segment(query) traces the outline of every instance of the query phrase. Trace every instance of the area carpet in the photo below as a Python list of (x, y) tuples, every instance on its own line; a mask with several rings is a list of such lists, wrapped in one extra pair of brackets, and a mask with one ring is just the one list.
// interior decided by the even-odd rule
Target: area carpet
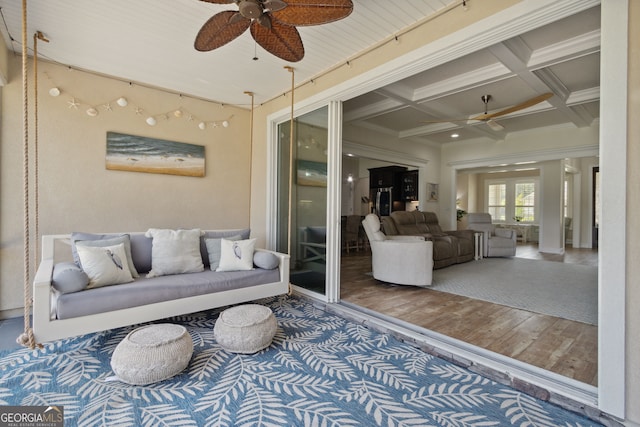
[(187, 370), (171, 379), (145, 386), (132, 386), (114, 380), (109, 361), (115, 347), (133, 327), (118, 329), (50, 343), (37, 350), (23, 349), (0, 353), (0, 405), (63, 405), (66, 426), (383, 426), (587, 426), (600, 425), (580, 416), (524, 394), (421, 351), (388, 335), (372, 331), (361, 325), (321, 310), (307, 301), (287, 296), (259, 301), (272, 309), (278, 321), (278, 329), (272, 346), (251, 356), (227, 353), (215, 341), (212, 329), (220, 310), (163, 320), (185, 325), (194, 341), (194, 353)]
[(480, 260), (454, 265), (434, 271), (432, 289), (535, 312), (590, 324), (597, 325), (598, 305), (598, 290), (597, 267), (548, 261), (519, 258), (487, 258)]

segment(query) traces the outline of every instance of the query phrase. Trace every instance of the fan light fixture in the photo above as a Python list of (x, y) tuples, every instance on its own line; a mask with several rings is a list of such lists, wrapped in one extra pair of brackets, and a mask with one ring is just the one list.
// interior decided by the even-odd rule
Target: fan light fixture
[(501, 125), (494, 120), (495, 117), (499, 117), (525, 109), (542, 102), (552, 97), (553, 93), (548, 92), (534, 97), (513, 106), (491, 113), (488, 112), (488, 104), (492, 97), (491, 95), (482, 95), (481, 99), (485, 106), (484, 113), (473, 117), (460, 118), (423, 121), (421, 123), (438, 123), (479, 121), (486, 123), (493, 131), (500, 131), (504, 130), (504, 126)]

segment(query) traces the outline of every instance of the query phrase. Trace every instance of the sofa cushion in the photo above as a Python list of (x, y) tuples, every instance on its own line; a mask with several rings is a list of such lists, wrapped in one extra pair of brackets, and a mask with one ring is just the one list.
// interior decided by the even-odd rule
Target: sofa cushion
[(153, 241), (151, 237), (147, 237), (145, 234), (133, 234), (130, 236), (131, 244), (131, 249), (132, 259), (136, 269), (140, 274), (147, 273), (152, 269), (152, 245)]
[(270, 252), (262, 251), (255, 251), (253, 258), (253, 263), (256, 267), (268, 270), (274, 269), (279, 266), (279, 258), (274, 254)]
[(100, 247), (77, 245), (77, 250), (82, 266), (82, 268), (89, 278), (89, 283), (87, 289), (105, 286), (127, 283), (134, 280), (128, 267), (126, 260), (126, 255), (123, 242), (116, 245)]
[(416, 217), (411, 212), (403, 211), (395, 211), (390, 215), (394, 222), (399, 235), (419, 235), (425, 233), (420, 230), (416, 224)]
[(253, 269), (253, 265), (254, 251), (256, 239), (238, 240), (221, 239), (221, 254), (219, 266), (216, 270), (220, 272), (225, 271), (232, 271), (249, 270)]
[(250, 228), (245, 228), (243, 229), (215, 230), (210, 231), (206, 231), (200, 240), (200, 249), (205, 269), (206, 268), (210, 268), (209, 260), (209, 256), (208, 249), (206, 245), (206, 239), (211, 238), (230, 238), (236, 239), (236, 236), (241, 236), (236, 240), (242, 240), (249, 239), (250, 235)]
[(152, 277), (175, 274), (198, 272), (204, 270), (203, 260), (200, 249), (200, 237), (203, 234), (200, 229), (184, 230), (160, 229), (149, 229), (145, 235), (152, 238), (152, 267), (146, 277)]
[(76, 264), (72, 262), (61, 262), (54, 265), (52, 276), (52, 285), (59, 293), (68, 293), (77, 292), (85, 289), (89, 283), (89, 278), (85, 272)]
[(74, 232), (71, 234), (72, 250), (72, 255), (74, 260), (79, 267), (82, 267), (78, 255), (76, 248), (77, 244), (81, 241), (83, 245), (88, 245), (96, 247), (100, 247), (116, 245), (123, 242), (126, 255), (127, 264), (131, 273), (132, 277), (137, 278), (139, 275), (132, 257), (131, 244), (131, 239), (129, 234), (98, 234), (79, 232)]
[[(219, 267), (221, 254), (221, 244), (222, 238), (205, 238), (204, 240), (206, 245), (209, 263), (209, 267), (213, 272)], [(237, 235), (226, 238), (229, 240), (243, 240), (241, 235)]]

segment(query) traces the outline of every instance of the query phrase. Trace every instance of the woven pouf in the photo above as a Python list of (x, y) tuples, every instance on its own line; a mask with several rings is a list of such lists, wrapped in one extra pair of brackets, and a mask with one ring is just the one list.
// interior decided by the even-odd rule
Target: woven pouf
[(271, 344), (277, 328), (277, 322), (270, 308), (261, 305), (253, 304), (244, 304), (224, 310), (219, 316), (214, 326), (214, 335), (219, 345), (228, 352), (248, 354), (255, 353), (267, 347)]
[(138, 328), (129, 333), (117, 346), (111, 358), (111, 367), (116, 376), (123, 382), (134, 385), (144, 385), (164, 380), (173, 377), (185, 369), (189, 363), (193, 352), (193, 342), (188, 332), (183, 326), (174, 324), (154, 324)]

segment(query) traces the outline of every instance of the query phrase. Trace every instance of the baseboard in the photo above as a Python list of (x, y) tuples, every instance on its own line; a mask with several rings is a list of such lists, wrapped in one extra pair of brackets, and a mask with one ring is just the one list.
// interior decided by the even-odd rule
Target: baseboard
[(5, 320), (24, 316), (24, 308), (15, 308), (17, 309), (13, 309), (0, 311), (0, 320)]

